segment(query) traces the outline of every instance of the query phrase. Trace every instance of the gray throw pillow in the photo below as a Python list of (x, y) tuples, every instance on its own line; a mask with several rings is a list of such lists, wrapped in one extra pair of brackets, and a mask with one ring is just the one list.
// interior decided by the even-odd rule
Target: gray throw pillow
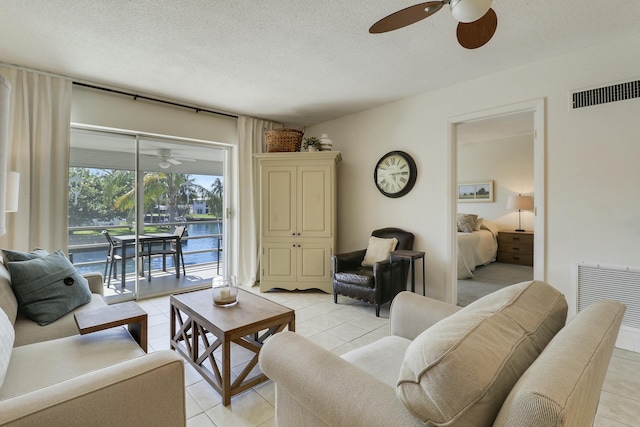
[(91, 293), (87, 281), (75, 268), (59, 249), (53, 254), (28, 260), (8, 263), (13, 289), (19, 305), (19, 310), (32, 320), (43, 326), (53, 322), (75, 308), (91, 301)]
[(34, 248), (31, 252), (15, 251), (16, 250), (3, 249), (4, 256), (7, 262), (24, 261), (43, 257), (49, 255), (49, 252), (44, 249), (38, 248)]

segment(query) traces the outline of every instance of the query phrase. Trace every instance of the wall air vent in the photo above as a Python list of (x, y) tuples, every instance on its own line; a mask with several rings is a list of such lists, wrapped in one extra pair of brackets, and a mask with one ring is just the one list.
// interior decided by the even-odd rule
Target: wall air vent
[(626, 305), (626, 310), (622, 324), (628, 327), (640, 329), (640, 268), (634, 267), (603, 266), (598, 264), (579, 263), (577, 271), (578, 311), (582, 310), (592, 303), (602, 299), (610, 299), (620, 301)]
[(571, 95), (572, 109), (576, 109), (613, 102), (627, 100), (636, 98), (640, 98), (640, 80), (626, 82), (613, 84), (607, 86), (594, 88), (586, 90), (573, 92)]

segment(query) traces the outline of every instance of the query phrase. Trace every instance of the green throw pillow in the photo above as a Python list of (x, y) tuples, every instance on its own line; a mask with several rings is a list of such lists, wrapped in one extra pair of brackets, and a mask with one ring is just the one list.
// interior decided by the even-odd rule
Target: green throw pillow
[(22, 261), (8, 263), (13, 289), (21, 311), (29, 318), (42, 326), (53, 322), (75, 308), (91, 301), (91, 293), (86, 279), (80, 274), (59, 249), (53, 254)]

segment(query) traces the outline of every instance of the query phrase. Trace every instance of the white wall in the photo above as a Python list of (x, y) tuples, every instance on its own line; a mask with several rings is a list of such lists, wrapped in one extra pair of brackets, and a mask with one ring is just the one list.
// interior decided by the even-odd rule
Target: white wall
[(73, 85), (71, 122), (75, 123), (166, 135), (224, 143), (237, 145), (237, 119), (203, 112), (199, 113), (189, 109), (175, 107), (144, 100), (135, 100), (131, 97)]
[[(451, 163), (447, 120), (452, 117), (540, 98), (546, 99), (546, 230), (535, 230), (546, 233), (546, 280), (565, 293), (574, 315), (576, 296), (576, 263), (583, 261), (614, 265), (640, 266), (640, 198), (635, 196), (640, 178), (638, 163), (640, 156), (640, 98), (571, 112), (568, 107), (568, 91), (640, 77), (640, 55), (629, 54), (640, 51), (640, 36), (635, 36), (440, 89), (311, 127), (306, 134), (328, 133), (334, 142), (334, 149), (342, 152), (343, 162), (339, 165), (338, 250), (345, 251), (365, 247), (368, 235), (375, 227), (398, 226), (416, 233), (415, 249), (427, 251), (427, 294), (444, 300), (448, 277), (449, 254), (447, 229), (450, 202)], [(405, 150), (413, 156), (418, 166), (418, 182), (409, 194), (399, 199), (384, 198), (373, 184), (373, 166), (384, 153), (392, 150)]]
[[(496, 140), (459, 144), (457, 151), (457, 168), (458, 182), (481, 181), (488, 179), (493, 180), (494, 186), (494, 202), (458, 202), (456, 212), (476, 214), (481, 217), (497, 224), (501, 229), (510, 230), (516, 229), (518, 224), (518, 214), (507, 209), (507, 201), (509, 196), (514, 194), (533, 195), (534, 186), (533, 171), (533, 135), (501, 138)], [(534, 230), (534, 219), (533, 212), (522, 212), (522, 224), (525, 230)]]

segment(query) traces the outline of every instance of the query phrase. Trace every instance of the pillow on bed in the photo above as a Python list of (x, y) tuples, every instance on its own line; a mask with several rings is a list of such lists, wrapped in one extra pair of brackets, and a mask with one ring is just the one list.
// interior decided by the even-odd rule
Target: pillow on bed
[(489, 231), (496, 237), (498, 236), (499, 228), (496, 224), (490, 221), (484, 220), (480, 226), (481, 229), (484, 229)]
[(481, 226), (483, 222), (483, 218), (479, 217), (478, 217), (476, 221), (475, 226), (473, 231), (479, 231), (481, 230)]
[(461, 232), (470, 233), (474, 231), (475, 226), (478, 216), (474, 214), (469, 214), (457, 213), (457, 229)]

